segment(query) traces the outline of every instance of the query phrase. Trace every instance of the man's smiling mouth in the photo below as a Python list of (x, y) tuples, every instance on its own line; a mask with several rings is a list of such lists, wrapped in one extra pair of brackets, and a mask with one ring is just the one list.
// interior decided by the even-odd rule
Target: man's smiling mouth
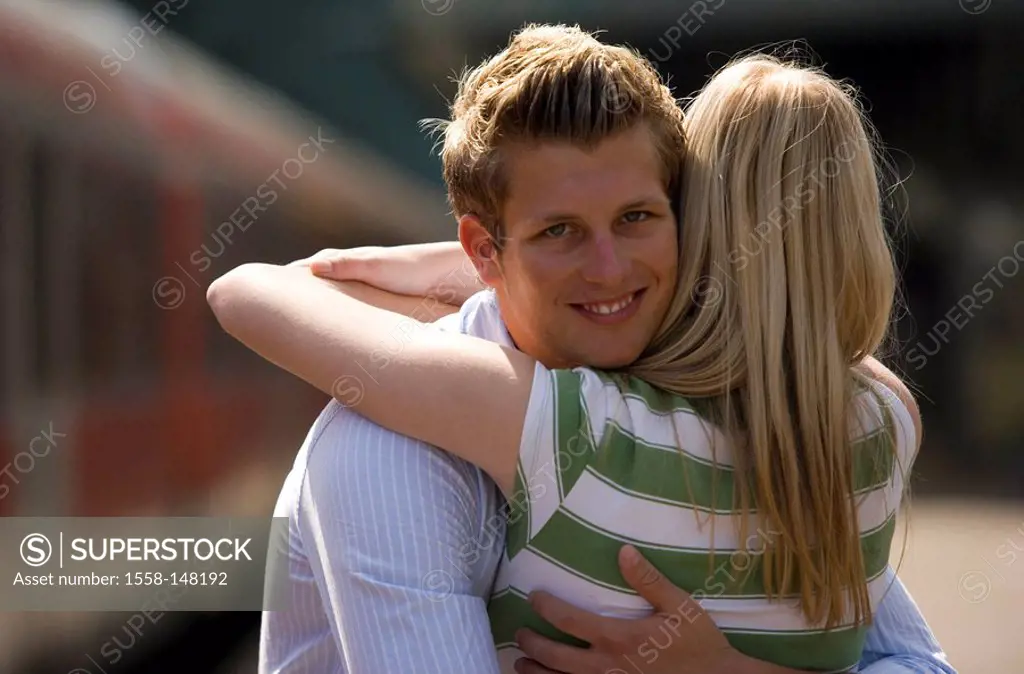
[(627, 319), (636, 313), (640, 305), (642, 297), (646, 288), (620, 296), (599, 302), (580, 303), (571, 305), (579, 314), (595, 322), (602, 324), (616, 323)]

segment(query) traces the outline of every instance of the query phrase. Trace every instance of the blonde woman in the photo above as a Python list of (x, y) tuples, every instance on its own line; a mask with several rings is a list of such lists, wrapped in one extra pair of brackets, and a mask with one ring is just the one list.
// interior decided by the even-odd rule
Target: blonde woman
[[(353, 286), (344, 291), (288, 270), (257, 265), (239, 268), (211, 285), (209, 302), (226, 330), (268, 359), (349, 404), (376, 423), (447, 450), (487, 471), (512, 505), (506, 552), (489, 610), (504, 672), (513, 669), (516, 631), (525, 627), (562, 637), (536, 619), (525, 597), (540, 588), (603, 616), (638, 617), (652, 608), (624, 583), (615, 563), (622, 544), (634, 544), (672, 582), (693, 592), (736, 650), (757, 659), (796, 669), (840, 671), (857, 665), (871, 616), (884, 591), (894, 520), (921, 435), (917, 408), (903, 383), (872, 358), (886, 334), (894, 299), (894, 268), (880, 213), (878, 175), (869, 128), (849, 91), (819, 72), (758, 55), (735, 62), (717, 74), (687, 108), (682, 225), (677, 236), (656, 149), (642, 120), (590, 144), (575, 137), (550, 145), (567, 123), (590, 124), (602, 113), (565, 115), (594, 101), (536, 83), (527, 107), (489, 107), (491, 140), (505, 163), (501, 238), (491, 237), (475, 213), (459, 213), (461, 242), (501, 306), (527, 295), (581, 335), (587, 327), (623, 338), (598, 351), (597, 370), (554, 355), (532, 358), (521, 351), (464, 335), (421, 330), (394, 349), (382, 350), (409, 321), (356, 299), (361, 296), (397, 309), (402, 303)], [(635, 321), (654, 316), (649, 344), (635, 363), (620, 362), (622, 344), (645, 332)], [(544, 297), (545, 283), (565, 269), (553, 261), (574, 261), (578, 283), (556, 297)], [(567, 211), (529, 210), (545, 187), (565, 197)], [(502, 312), (516, 346), (542, 337), (517, 327), (520, 317)], [(525, 120), (533, 138), (509, 140), (502, 126)], [(633, 203), (610, 206), (624, 183), (640, 195)], [(530, 268), (534, 283), (510, 282), (510, 269)], [(638, 168), (627, 176), (608, 171), (624, 162)], [(446, 142), (456, 142), (467, 129), (455, 127)], [(572, 191), (586, 183), (587, 199)]]

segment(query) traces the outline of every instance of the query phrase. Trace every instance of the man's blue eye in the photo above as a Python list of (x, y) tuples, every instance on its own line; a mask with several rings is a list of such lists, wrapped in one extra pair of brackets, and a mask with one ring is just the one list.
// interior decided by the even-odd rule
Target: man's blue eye
[(651, 213), (646, 211), (631, 211), (626, 213), (623, 217), (624, 221), (632, 223), (641, 222), (651, 217)]
[(568, 225), (565, 223), (559, 223), (548, 228), (544, 232), (545, 235), (552, 238), (558, 238), (564, 235), (568, 230)]

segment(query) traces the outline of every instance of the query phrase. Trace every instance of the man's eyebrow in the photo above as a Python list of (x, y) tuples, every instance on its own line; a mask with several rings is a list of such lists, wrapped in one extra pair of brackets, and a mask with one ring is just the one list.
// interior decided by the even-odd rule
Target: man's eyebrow
[[(644, 207), (657, 206), (667, 207), (673, 205), (668, 197), (660, 196), (649, 196), (634, 200), (617, 208), (616, 210), (622, 212)], [(566, 220), (576, 220), (580, 218), (580, 213), (558, 212), (560, 213), (552, 213), (533, 219), (537, 222), (563, 222)]]
[(621, 211), (626, 211), (635, 209), (646, 206), (661, 206), (666, 207), (672, 205), (670, 200), (667, 196), (659, 195), (657, 196), (646, 196), (626, 204), (619, 209)]
[[(671, 206), (671, 201), (665, 196), (654, 196), (652, 195), (639, 198), (621, 206), (616, 211), (623, 212), (644, 207), (667, 207)], [(540, 223), (557, 223), (581, 219), (580, 215), (569, 212), (556, 212), (532, 219), (533, 222)]]
[(532, 220), (535, 222), (544, 224), (549, 223), (556, 223), (581, 219), (579, 215), (566, 212), (564, 213), (552, 213)]

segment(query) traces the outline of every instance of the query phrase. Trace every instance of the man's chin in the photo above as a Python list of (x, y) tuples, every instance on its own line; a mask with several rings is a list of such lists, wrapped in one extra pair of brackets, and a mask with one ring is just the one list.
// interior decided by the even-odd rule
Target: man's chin
[(605, 370), (619, 369), (627, 366), (634, 362), (640, 355), (640, 351), (634, 352), (620, 352), (615, 353), (599, 352), (584, 354), (580, 354), (579, 360), (581, 366)]

